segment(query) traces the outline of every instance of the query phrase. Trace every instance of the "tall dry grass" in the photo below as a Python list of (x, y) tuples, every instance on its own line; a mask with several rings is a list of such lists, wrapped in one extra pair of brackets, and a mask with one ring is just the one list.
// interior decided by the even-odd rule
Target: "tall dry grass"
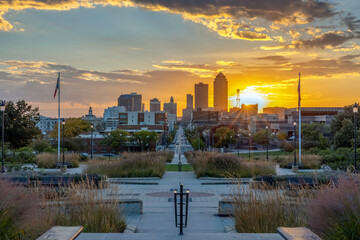
[(309, 201), (309, 204), (307, 210), (309, 227), (318, 234), (325, 239), (332, 240), (344, 239), (351, 240), (360, 239), (360, 176), (344, 180), (341, 180), (337, 186), (329, 185), (318, 191), (315, 197)]
[(227, 154), (197, 151), (198, 152), (187, 152), (186, 155), (188, 161), (193, 167), (198, 178), (199, 177), (230, 177), (240, 177), (244, 178), (253, 177), (259, 175), (266, 175), (275, 174), (275, 164), (271, 162), (265, 161), (250, 161), (241, 159), (237, 157), (233, 154)]
[(148, 153), (124, 153), (120, 158), (116, 159), (112, 159), (100, 161), (90, 161), (87, 165), (85, 171), (86, 174), (97, 174), (104, 175), (108, 177), (162, 177), (165, 172), (165, 163), (167, 158), (166, 154), (155, 152), (150, 152)]
[(84, 232), (100, 232), (104, 233), (111, 232), (123, 232), (126, 226), (126, 223), (122, 213), (122, 210), (117, 200), (106, 198), (104, 189), (100, 188), (92, 182), (86, 181), (79, 184), (61, 188), (53, 188), (43, 187), (27, 188), (20, 186), (16, 186), (5, 181), (0, 181), (0, 239), (23, 240), (30, 240), (35, 239), (52, 227), (56, 225), (69, 226), (84, 226)]
[[(36, 162), (39, 168), (56, 168), (56, 165), (58, 162), (57, 154), (47, 153), (41, 153), (36, 156)], [(70, 153), (72, 154), (65, 154), (65, 162), (69, 162), (72, 166), (73, 167), (77, 167), (79, 166), (80, 156), (79, 154), (74, 154)], [(61, 153), (60, 159), (62, 160), (62, 156), (63, 156)]]
[[(303, 154), (301, 160), (303, 170), (304, 169), (319, 169), (320, 167), (321, 162), (323, 161), (323, 157), (319, 155), (313, 154)], [(283, 156), (277, 156), (275, 159), (275, 161), (279, 163), (280, 167), (284, 168), (288, 168), (289, 164), (292, 164), (294, 161), (294, 156), (292, 155), (285, 155)], [(297, 161), (298, 163), (298, 158)]]
[(305, 215), (306, 200), (309, 196), (303, 191), (299, 191), (295, 198), (285, 193), (285, 191), (281, 189), (266, 190), (265, 185), (263, 189), (250, 189), (243, 185), (238, 187), (233, 195), (233, 198), (235, 202), (235, 227), (237, 232), (246, 233), (276, 233), (278, 227), (297, 227), (306, 225), (306, 213)]

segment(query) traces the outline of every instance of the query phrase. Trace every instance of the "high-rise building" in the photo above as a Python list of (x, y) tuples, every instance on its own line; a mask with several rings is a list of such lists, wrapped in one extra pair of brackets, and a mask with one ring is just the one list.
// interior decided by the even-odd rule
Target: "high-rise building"
[(130, 94), (122, 94), (118, 99), (118, 106), (124, 106), (126, 110), (126, 111), (130, 112), (131, 111), (142, 111), (142, 94), (132, 93)]
[(195, 109), (201, 108), (202, 109), (207, 109), (208, 107), (208, 84), (205, 84), (201, 82), (199, 84), (195, 84)]
[(150, 101), (150, 112), (154, 112), (161, 111), (161, 105), (160, 101), (156, 98), (152, 99)]
[(214, 80), (214, 110), (216, 111), (227, 112), (228, 110), (228, 82), (225, 76), (221, 71), (216, 77)]
[(189, 94), (187, 94), (187, 105), (186, 109), (193, 109), (193, 95)]
[(169, 125), (169, 129), (171, 132), (174, 128), (174, 125), (177, 120), (177, 105), (174, 101), (174, 99), (171, 95), (170, 102), (168, 103), (164, 103), (163, 107), (163, 111), (167, 112), (167, 117)]

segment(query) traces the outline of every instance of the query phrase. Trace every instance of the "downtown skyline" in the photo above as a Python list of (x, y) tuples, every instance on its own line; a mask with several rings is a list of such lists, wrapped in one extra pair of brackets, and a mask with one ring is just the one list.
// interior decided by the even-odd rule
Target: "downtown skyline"
[(124, 1), (92, 0), (52, 0), (36, 1), (32, 0), (14, 1), (6, 0), (0, 2), (0, 99), (15, 100), (23, 99), (38, 107), (42, 115), (57, 116), (57, 101), (53, 96), (58, 71), (62, 76), (62, 116), (67, 117), (85, 115), (90, 105), (94, 108), (94, 115), (101, 116), (105, 108), (116, 105), (117, 98), (122, 94), (133, 92), (142, 94), (146, 109), (149, 109), (149, 99), (158, 98), (162, 105), (173, 96), (178, 106), (178, 117), (186, 106), (186, 94), (194, 94), (194, 84), (201, 82), (209, 84), (209, 106), (213, 107), (213, 80), (220, 71), (224, 73), (228, 81), (229, 108), (236, 105), (236, 90), (240, 89), (241, 104), (259, 104), (260, 108), (272, 106), (297, 107), (297, 74), (302, 73), (302, 106), (340, 107), (357, 101), (357, 90), (360, 86), (359, 76), (360, 38), (360, 3), (356, 1), (286, 1), (282, 0), (235, 1), (226, 0), (220, 1), (130, 0)]

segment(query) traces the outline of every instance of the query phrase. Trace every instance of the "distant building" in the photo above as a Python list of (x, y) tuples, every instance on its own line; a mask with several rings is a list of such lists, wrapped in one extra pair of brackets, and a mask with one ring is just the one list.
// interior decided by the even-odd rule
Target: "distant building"
[(122, 106), (126, 108), (124, 109), (127, 111), (141, 111), (143, 110), (142, 99), (142, 94), (132, 93), (130, 94), (122, 94), (118, 99), (118, 106)]
[(204, 111), (200, 108), (199, 107), (196, 111), (192, 111), (192, 122), (194, 125), (209, 124), (218, 124), (220, 119), (220, 115), (218, 111)]
[(35, 125), (41, 130), (42, 134), (46, 135), (46, 133), (54, 130), (55, 125), (58, 121), (58, 119), (57, 118), (53, 118), (42, 116), (40, 116), (40, 118), (39, 122)]
[(186, 109), (193, 109), (193, 95), (189, 94), (187, 94), (187, 104)]
[(152, 99), (150, 101), (150, 112), (154, 112), (161, 111), (161, 105), (160, 101), (156, 98)]
[(105, 123), (106, 131), (112, 131), (116, 129), (119, 123), (119, 114), (122, 113), (126, 112), (124, 106), (115, 106), (113, 107), (108, 107), (108, 108), (104, 110), (103, 119), (103, 120)]
[(167, 130), (167, 116), (166, 112), (149, 112), (123, 112), (119, 114), (119, 123), (117, 127), (118, 129), (125, 130), (129, 132), (135, 132), (143, 130), (153, 131), (161, 133)]
[(214, 80), (214, 109), (215, 111), (226, 112), (228, 111), (228, 82), (225, 76), (221, 71), (216, 77)]
[(199, 84), (195, 84), (195, 109), (202, 108), (200, 109), (204, 109), (208, 108), (208, 84), (205, 84), (201, 82)]
[(174, 129), (174, 125), (177, 121), (177, 103), (174, 102), (174, 99), (171, 95), (170, 102), (168, 103), (164, 103), (163, 110), (163, 111), (167, 112), (167, 118), (169, 125), (169, 131), (172, 131)]
[(105, 126), (103, 119), (104, 118), (97, 118), (94, 114), (93, 116), (93, 111), (91, 106), (90, 105), (88, 114), (81, 118), (86, 121), (87, 121), (94, 126), (96, 130), (104, 130)]
[(285, 118), (285, 112), (286, 108), (282, 107), (266, 107), (268, 108), (263, 108), (263, 113), (270, 114), (274, 114), (278, 115), (279, 119), (280, 120), (284, 120)]

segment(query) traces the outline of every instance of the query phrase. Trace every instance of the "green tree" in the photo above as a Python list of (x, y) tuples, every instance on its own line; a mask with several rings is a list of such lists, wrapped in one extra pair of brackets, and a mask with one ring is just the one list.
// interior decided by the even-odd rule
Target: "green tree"
[[(75, 137), (84, 132), (88, 132), (91, 130), (90, 123), (80, 118), (70, 118), (65, 121), (65, 137)], [(56, 138), (58, 133), (58, 126), (59, 125), (55, 124), (54, 129), (51, 134), (52, 137)], [(63, 134), (63, 126), (61, 126), (60, 136), (64, 135)]]
[(334, 146), (335, 148), (346, 147), (352, 147), (353, 138), (354, 130), (353, 122), (349, 119), (343, 119), (342, 123), (342, 127), (335, 133), (334, 138)]
[(203, 150), (205, 147), (205, 145), (203, 141), (201, 140), (203, 139), (196, 138), (192, 139), (191, 144), (191, 145), (194, 150)]
[(142, 148), (142, 150), (149, 149), (154, 149), (156, 145), (157, 139), (158, 141), (159, 136), (156, 132), (143, 130), (142, 131), (136, 132), (134, 134), (134, 139)]
[(312, 124), (302, 124), (302, 140), (303, 140), (302, 144), (302, 148), (307, 149), (311, 148), (316, 147), (316, 148), (325, 149), (329, 146), (328, 139), (323, 136), (322, 132), (326, 130), (324, 124), (314, 123), (310, 123)]
[(32, 148), (38, 153), (40, 153), (44, 152), (50, 147), (51, 147), (50, 143), (46, 140), (41, 138), (37, 138), (39, 139), (34, 140), (32, 144)]
[[(353, 109), (353, 105), (348, 105), (344, 107), (344, 112), (342, 112), (335, 116), (335, 119), (332, 121), (331, 126), (331, 132), (332, 136), (336, 136), (335, 135), (343, 126), (343, 120), (346, 119), (350, 120), (352, 124), (353, 122), (354, 124), (354, 116)], [(357, 128), (359, 128), (360, 126), (360, 121), (358, 121), (357, 122)], [(359, 116), (358, 119), (359, 120)]]
[(277, 138), (281, 141), (282, 141), (286, 140), (287, 136), (288, 135), (284, 132), (280, 132), (277, 134)]
[[(37, 107), (33, 108), (32, 106), (27, 104), (24, 100), (22, 100), (15, 103), (11, 101), (6, 102), (5, 117), (4, 119), (5, 123), (5, 142), (9, 143), (11, 148), (16, 149), (22, 147), (28, 146), (31, 142), (32, 139), (41, 133), (40, 129), (36, 125), (39, 120), (39, 110)], [(3, 114), (0, 114), (0, 123), (2, 122), (2, 118)]]
[(269, 131), (269, 130), (264, 129), (259, 131), (254, 134), (254, 140), (257, 144), (261, 144), (263, 145), (268, 144), (270, 138)]
[(217, 128), (215, 132), (216, 143), (216, 147), (228, 147), (229, 144), (236, 142), (235, 137), (235, 130), (227, 127), (219, 127), (221, 128)]
[(125, 146), (127, 142), (129, 137), (129, 132), (117, 129), (116, 130), (111, 132), (110, 134), (105, 137), (102, 143), (105, 145), (107, 145), (117, 149), (121, 149), (121, 147)]

